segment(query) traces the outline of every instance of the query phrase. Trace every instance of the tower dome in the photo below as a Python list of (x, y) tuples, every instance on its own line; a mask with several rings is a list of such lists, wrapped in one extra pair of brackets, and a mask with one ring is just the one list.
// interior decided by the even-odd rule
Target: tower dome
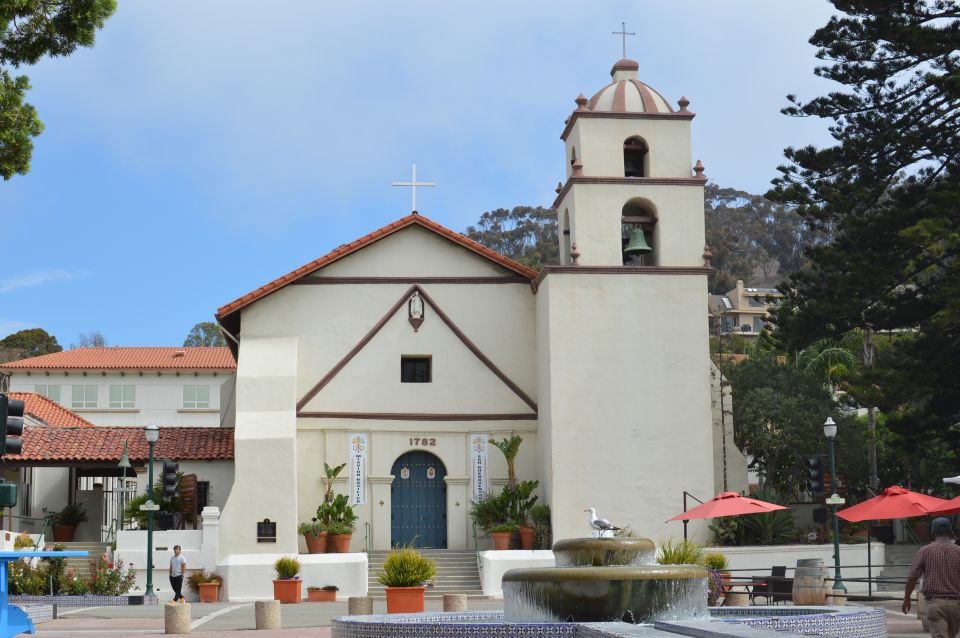
[(619, 113), (671, 113), (675, 112), (664, 97), (651, 87), (637, 79), (638, 62), (627, 59), (621, 59), (611, 68), (612, 83), (599, 90), (587, 103), (585, 108), (590, 111)]

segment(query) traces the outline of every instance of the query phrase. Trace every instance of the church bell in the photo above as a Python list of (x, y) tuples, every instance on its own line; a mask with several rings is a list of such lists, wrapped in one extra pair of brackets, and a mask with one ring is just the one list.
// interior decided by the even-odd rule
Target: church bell
[(631, 230), (628, 244), (623, 251), (623, 254), (630, 257), (638, 255), (648, 254), (653, 251), (646, 241), (644, 231), (638, 227)]

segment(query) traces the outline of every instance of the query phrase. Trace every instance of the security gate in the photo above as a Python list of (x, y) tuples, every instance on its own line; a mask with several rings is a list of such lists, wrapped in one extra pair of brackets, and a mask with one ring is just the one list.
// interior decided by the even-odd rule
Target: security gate
[(445, 467), (439, 458), (427, 452), (415, 451), (400, 456), (393, 465), (391, 473), (395, 477), (391, 488), (392, 510), (392, 522), (391, 545), (412, 545), (419, 548), (447, 548), (446, 498)]

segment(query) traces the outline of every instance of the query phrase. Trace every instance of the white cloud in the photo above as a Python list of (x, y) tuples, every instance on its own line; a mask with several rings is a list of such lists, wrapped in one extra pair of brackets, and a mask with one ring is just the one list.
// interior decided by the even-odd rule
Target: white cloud
[(0, 293), (7, 293), (18, 289), (38, 286), (57, 281), (66, 281), (89, 276), (88, 272), (77, 270), (52, 269), (44, 271), (37, 271), (5, 279), (0, 280)]

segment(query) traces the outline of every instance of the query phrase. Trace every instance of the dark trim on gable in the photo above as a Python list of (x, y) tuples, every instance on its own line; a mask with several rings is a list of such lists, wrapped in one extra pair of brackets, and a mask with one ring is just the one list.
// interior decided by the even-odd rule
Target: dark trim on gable
[(545, 267), (531, 285), (533, 292), (536, 293), (542, 281), (551, 273), (566, 274), (636, 275), (694, 275), (707, 276), (714, 270), (709, 267), (659, 266), (596, 266), (576, 265), (566, 266), (553, 265)]
[(474, 414), (464, 413), (377, 413), (355, 412), (300, 412), (296, 415), (300, 418), (318, 418), (341, 419), (414, 421), (497, 421), (536, 420), (539, 416), (535, 413)]
[(685, 186), (696, 186), (703, 187), (706, 183), (706, 178), (691, 177), (687, 178), (681, 177), (610, 177), (588, 176), (580, 176), (576, 177), (570, 177), (559, 192), (551, 207), (557, 209), (564, 198), (574, 184), (617, 184), (640, 185), (662, 185)]
[(530, 278), (517, 276), (503, 277), (334, 277), (308, 276), (292, 282), (290, 285), (326, 285), (349, 284), (530, 284)]
[(430, 295), (419, 285), (413, 284), (390, 309), (338, 363), (309, 391), (304, 396), (296, 405), (298, 416), (303, 408), (359, 353), (407, 301), (410, 296), (414, 291), (418, 291), (423, 299), (446, 325), (475, 356), (525, 403), (536, 413), (538, 409), (537, 404), (515, 383), (484, 354), (440, 308)]

